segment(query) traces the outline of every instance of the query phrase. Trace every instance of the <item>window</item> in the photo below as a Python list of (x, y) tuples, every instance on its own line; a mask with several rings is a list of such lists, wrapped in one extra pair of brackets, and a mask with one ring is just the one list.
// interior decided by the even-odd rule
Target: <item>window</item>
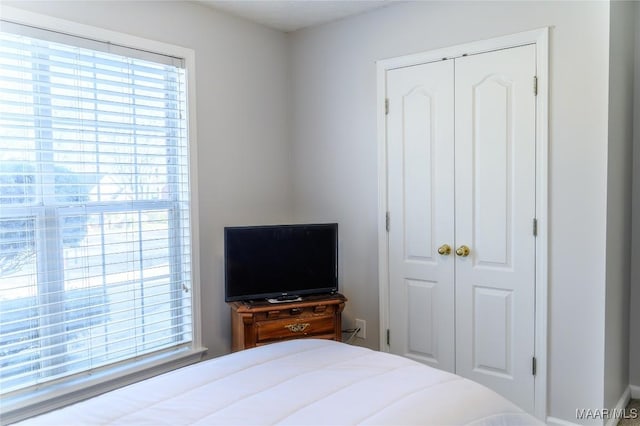
[[(52, 41), (59, 33), (38, 37), (24, 35), (25, 27), (4, 23), (0, 38), (0, 391), (5, 395), (59, 379), (70, 378), (116, 363), (191, 345), (194, 341), (188, 140), (185, 68), (178, 59), (67, 36), (73, 43)], [(27, 34), (42, 34), (38, 30), (26, 28)]]

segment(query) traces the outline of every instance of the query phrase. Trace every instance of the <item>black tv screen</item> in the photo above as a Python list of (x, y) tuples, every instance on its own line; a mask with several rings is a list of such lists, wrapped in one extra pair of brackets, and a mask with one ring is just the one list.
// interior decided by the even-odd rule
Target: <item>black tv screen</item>
[(279, 225), (265, 226), (226, 227), (224, 231), (225, 241), (225, 301), (232, 301), (262, 299), (266, 298), (283, 299), (318, 293), (330, 293), (338, 291), (338, 223), (324, 224)]

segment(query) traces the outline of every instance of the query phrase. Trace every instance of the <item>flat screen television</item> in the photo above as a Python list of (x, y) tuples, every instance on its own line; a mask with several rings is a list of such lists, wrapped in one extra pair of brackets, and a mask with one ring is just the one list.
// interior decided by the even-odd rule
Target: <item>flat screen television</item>
[(295, 300), (302, 295), (338, 292), (338, 223), (310, 224), (228, 227), (224, 228), (225, 298), (226, 302), (265, 299), (273, 301)]

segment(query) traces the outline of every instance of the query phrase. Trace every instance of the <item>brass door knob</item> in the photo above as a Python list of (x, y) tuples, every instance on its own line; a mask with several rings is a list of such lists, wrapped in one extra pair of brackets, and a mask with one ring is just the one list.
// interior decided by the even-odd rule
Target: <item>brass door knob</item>
[(451, 247), (447, 244), (445, 244), (441, 246), (437, 250), (440, 255), (450, 255), (451, 251)]
[(463, 245), (456, 249), (456, 254), (461, 257), (466, 257), (470, 254), (470, 250), (468, 246)]

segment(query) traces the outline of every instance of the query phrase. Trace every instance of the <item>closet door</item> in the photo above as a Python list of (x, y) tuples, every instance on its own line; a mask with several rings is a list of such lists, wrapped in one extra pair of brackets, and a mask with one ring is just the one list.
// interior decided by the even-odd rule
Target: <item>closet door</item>
[(455, 59), (455, 205), (456, 249), (466, 246), (471, 250), (467, 256), (463, 249), (456, 257), (456, 372), (494, 389), (529, 412), (533, 412), (534, 380), (532, 373), (532, 359), (534, 351), (535, 267), (535, 238), (533, 234), (533, 220), (535, 216), (535, 98), (533, 87), (535, 72), (535, 47), (530, 45)]
[(387, 73), (387, 93), (390, 109), (387, 117), (388, 169), (388, 202), (390, 213), (389, 252), (390, 296), (390, 345), (392, 353), (399, 354), (444, 370), (454, 371), (454, 255), (446, 251), (446, 245), (452, 245), (454, 232), (454, 169), (454, 124), (453, 61), (449, 60), (393, 70)]

